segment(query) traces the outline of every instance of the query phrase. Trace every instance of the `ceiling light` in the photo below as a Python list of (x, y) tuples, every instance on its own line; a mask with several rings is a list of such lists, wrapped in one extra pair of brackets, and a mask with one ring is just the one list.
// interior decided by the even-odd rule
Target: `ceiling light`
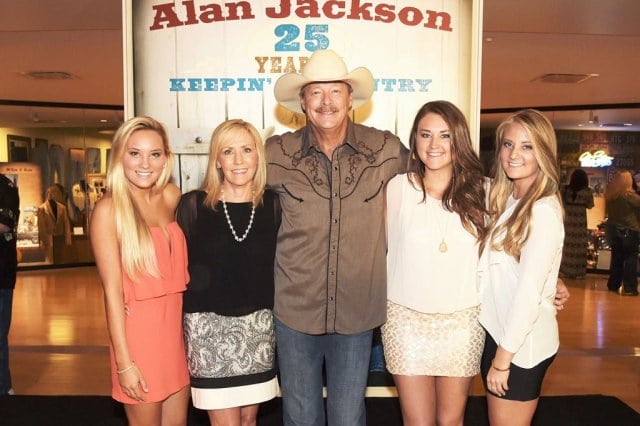
[(556, 83), (575, 84), (583, 82), (587, 80), (595, 77), (599, 77), (599, 74), (584, 74), (562, 73), (548, 73), (550, 74), (545, 74), (530, 81), (532, 82), (537, 81), (545, 83)]
[(610, 123), (605, 123), (601, 124), (601, 127), (623, 127), (627, 125), (628, 124), (612, 122)]

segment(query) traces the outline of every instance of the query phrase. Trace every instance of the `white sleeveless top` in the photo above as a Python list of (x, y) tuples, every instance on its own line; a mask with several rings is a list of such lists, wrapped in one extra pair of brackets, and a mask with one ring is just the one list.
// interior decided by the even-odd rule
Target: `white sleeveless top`
[[(464, 228), (458, 214), (446, 211), (442, 206), (440, 201), (427, 195), (426, 202), (422, 202), (423, 195), (422, 191), (413, 187), (405, 174), (395, 176), (387, 185), (387, 233), (388, 243), (387, 264), (388, 300), (423, 313), (452, 313), (479, 305), (477, 282), (478, 248), (475, 237)], [(444, 241), (447, 251), (441, 251), (441, 245)]]

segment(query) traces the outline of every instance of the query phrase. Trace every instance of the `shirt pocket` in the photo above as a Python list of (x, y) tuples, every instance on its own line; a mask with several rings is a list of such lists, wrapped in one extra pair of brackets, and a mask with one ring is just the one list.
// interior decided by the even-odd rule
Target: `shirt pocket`
[(289, 197), (295, 201), (296, 201), (300, 203), (304, 202), (304, 197), (303, 199), (302, 194), (296, 194), (294, 191), (283, 184), (282, 187), (285, 193)]
[(384, 183), (383, 181), (380, 181), (378, 185), (374, 187), (372, 191), (365, 197), (364, 202), (368, 203), (369, 202), (380, 196), (381, 196)]

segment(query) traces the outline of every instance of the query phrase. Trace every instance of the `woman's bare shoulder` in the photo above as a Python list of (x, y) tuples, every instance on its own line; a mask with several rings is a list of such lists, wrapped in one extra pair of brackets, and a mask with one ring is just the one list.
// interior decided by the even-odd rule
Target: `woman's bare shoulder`
[(100, 217), (109, 216), (113, 217), (113, 213), (114, 205), (112, 197), (108, 193), (96, 203), (92, 212), (92, 218)]
[(172, 210), (176, 209), (182, 194), (180, 189), (176, 184), (170, 183), (166, 185), (163, 191), (163, 198), (165, 202)]

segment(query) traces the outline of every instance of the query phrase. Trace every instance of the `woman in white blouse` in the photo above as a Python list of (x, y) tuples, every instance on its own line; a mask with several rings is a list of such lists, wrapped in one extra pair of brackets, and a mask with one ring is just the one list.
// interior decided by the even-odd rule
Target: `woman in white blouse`
[(563, 216), (559, 192), (559, 173), (556, 153), (557, 144), (553, 126), (543, 114), (534, 110), (523, 110), (514, 114), (501, 123), (496, 133), (496, 175), (492, 183), (489, 199), (490, 229), (480, 262), (481, 307), (480, 322), (487, 332), (481, 365), (483, 379), (486, 385), (490, 424), (495, 425), (529, 425), (537, 406), (542, 380), (558, 349), (559, 342), (554, 299), (564, 237)]
[(484, 340), (484, 332), (478, 322), (479, 300), (477, 289), (477, 270), (480, 242), (485, 238), (485, 192), (482, 166), (473, 148), (465, 118), (458, 108), (446, 101), (434, 101), (424, 105), (417, 113), (410, 136), (411, 156), (407, 174), (398, 175), (390, 181), (387, 188), (388, 276), (388, 290), (387, 321), (382, 330), (384, 350), (388, 369), (393, 375), (399, 395), (404, 425), (462, 425), (467, 397), (472, 378), (480, 372), (480, 361)]

